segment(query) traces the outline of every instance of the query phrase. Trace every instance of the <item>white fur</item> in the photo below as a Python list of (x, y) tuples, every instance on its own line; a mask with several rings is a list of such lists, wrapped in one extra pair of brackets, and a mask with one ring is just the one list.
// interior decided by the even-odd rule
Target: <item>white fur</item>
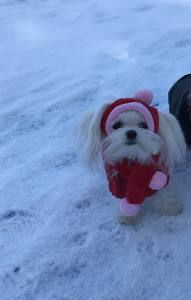
[(82, 154), (82, 158), (85, 164), (91, 169), (98, 165), (98, 155), (101, 149), (101, 143), (104, 138), (104, 136), (101, 132), (100, 128), (100, 124), (103, 113), (107, 107), (108, 105), (109, 104), (104, 104), (98, 111), (94, 112), (90, 112), (85, 114), (78, 129), (78, 138), (77, 136), (78, 144), (80, 151), (78, 151)]
[[(161, 149), (161, 140), (159, 136), (152, 132), (146, 129), (139, 128), (138, 125), (140, 122), (144, 122), (143, 117), (139, 113), (132, 111), (127, 111), (120, 114), (118, 118), (115, 120), (115, 124), (118, 121), (122, 121), (124, 125), (122, 128), (113, 131), (109, 136), (104, 139), (102, 143), (104, 149), (107, 148), (104, 152), (106, 160), (111, 163), (118, 161), (124, 158), (129, 158), (127, 159), (133, 160), (137, 159), (141, 163), (146, 163), (151, 159), (151, 155), (155, 155), (159, 153)], [(128, 139), (127, 141), (126, 132), (130, 130), (135, 130), (137, 135), (136, 143), (132, 145), (128, 145)]]
[[(159, 133), (157, 134), (150, 131), (148, 129), (140, 128), (139, 124), (144, 121), (143, 117), (138, 113), (133, 111), (122, 112), (114, 122), (121, 121), (123, 125), (122, 127), (113, 131), (108, 137), (100, 131), (100, 123), (103, 113), (109, 104), (105, 104), (96, 112), (87, 114), (84, 118), (80, 127), (79, 133), (81, 142), (79, 146), (81, 149), (83, 154), (83, 158), (86, 164), (91, 168), (97, 164), (99, 155), (103, 150), (104, 154), (104, 158), (109, 162), (119, 161), (125, 157), (129, 159), (136, 159), (143, 164), (149, 161), (152, 155), (158, 154), (160, 158), (160, 162), (164, 164), (169, 170), (171, 172), (175, 163), (181, 162), (184, 158), (186, 147), (181, 129), (175, 117), (169, 113), (159, 112)], [(168, 189), (172, 189), (170, 184), (164, 189), (157, 193), (159, 198), (161, 196), (161, 201), (163, 208), (163, 212), (167, 212), (174, 214), (180, 212), (180, 205), (178, 204), (173, 192), (170, 193), (173, 197), (165, 197), (165, 193), (169, 194)], [(126, 136), (126, 132), (133, 129), (137, 134), (136, 140), (134, 144), (130, 144)], [(168, 198), (165, 206), (162, 199)], [(170, 201), (171, 208), (167, 207)], [(172, 203), (174, 204), (172, 209)]]
[(161, 154), (161, 161), (165, 163), (165, 164), (168, 168), (172, 169), (176, 163), (180, 163), (184, 159), (186, 151), (186, 146), (183, 134), (178, 122), (174, 116), (172, 114), (168, 113), (160, 112), (159, 115), (159, 134), (163, 140), (163, 148)]

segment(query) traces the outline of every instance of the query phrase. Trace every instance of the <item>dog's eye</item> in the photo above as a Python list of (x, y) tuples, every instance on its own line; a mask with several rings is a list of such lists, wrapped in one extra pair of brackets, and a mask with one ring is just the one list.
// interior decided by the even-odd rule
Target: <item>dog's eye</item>
[(119, 121), (115, 123), (112, 127), (114, 130), (121, 128), (123, 126), (122, 122)]
[(139, 122), (139, 127), (141, 128), (148, 129), (148, 127), (146, 123), (145, 122), (141, 122), (140, 124)]

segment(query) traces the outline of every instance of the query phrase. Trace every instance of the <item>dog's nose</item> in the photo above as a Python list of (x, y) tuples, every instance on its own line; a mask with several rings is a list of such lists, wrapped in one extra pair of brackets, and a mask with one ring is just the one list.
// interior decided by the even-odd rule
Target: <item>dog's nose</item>
[(128, 130), (126, 133), (126, 137), (130, 140), (134, 140), (136, 138), (137, 134), (135, 130)]

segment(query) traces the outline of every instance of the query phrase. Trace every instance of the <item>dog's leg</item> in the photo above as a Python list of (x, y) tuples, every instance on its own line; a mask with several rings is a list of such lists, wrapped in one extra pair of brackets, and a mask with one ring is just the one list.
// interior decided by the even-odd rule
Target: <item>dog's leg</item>
[(183, 209), (183, 207), (179, 200), (177, 198), (174, 186), (171, 180), (166, 187), (157, 193), (156, 202), (157, 207), (159, 210), (161, 214), (168, 215), (177, 215), (181, 213)]
[(116, 217), (118, 222), (123, 225), (135, 225), (139, 223), (140, 223), (141, 220), (143, 216), (142, 212), (140, 210), (139, 213), (137, 215), (133, 216), (126, 216), (122, 214), (122, 213), (118, 211), (117, 215)]

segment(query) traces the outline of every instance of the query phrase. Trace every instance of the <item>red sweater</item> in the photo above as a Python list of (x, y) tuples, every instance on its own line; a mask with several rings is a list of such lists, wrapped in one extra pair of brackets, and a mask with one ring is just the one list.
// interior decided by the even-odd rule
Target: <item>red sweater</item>
[(145, 165), (140, 164), (135, 161), (131, 162), (126, 159), (120, 162), (118, 162), (114, 165), (111, 165), (105, 162), (105, 169), (109, 185), (109, 189), (112, 194), (116, 197), (121, 199), (122, 198), (127, 198), (129, 203), (134, 204), (140, 204), (144, 202), (145, 197), (148, 197), (154, 194), (156, 191), (148, 187), (149, 184), (153, 176), (156, 171), (162, 171), (167, 173), (163, 166), (159, 167), (157, 163), (158, 159), (155, 155), (153, 158), (153, 162), (149, 164)]

